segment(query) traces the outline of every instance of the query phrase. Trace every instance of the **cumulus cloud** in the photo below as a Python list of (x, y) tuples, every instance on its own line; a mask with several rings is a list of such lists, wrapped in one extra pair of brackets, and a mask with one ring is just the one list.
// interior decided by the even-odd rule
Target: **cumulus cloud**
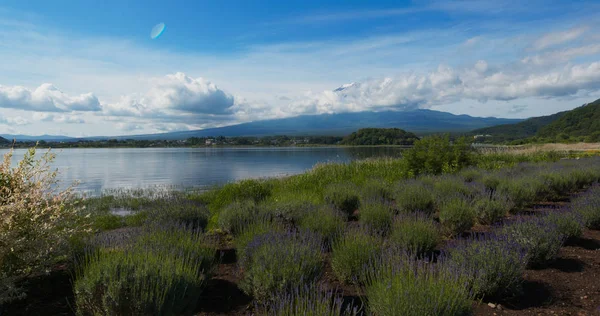
[(118, 129), (127, 132), (132, 132), (130, 131), (140, 130), (144, 129), (144, 126), (141, 124), (130, 122), (125, 122), (121, 123), (117, 123), (116, 126)]
[(32, 111), (55, 112), (82, 111), (100, 111), (100, 103), (98, 98), (91, 93), (82, 94), (77, 96), (71, 96), (61, 91), (52, 84), (46, 83), (33, 90), (20, 86), (4, 86), (0, 85), (0, 107), (5, 108), (9, 108)]
[(103, 105), (104, 111), (107, 115), (120, 116), (157, 117), (182, 114), (209, 115), (226, 115), (231, 114), (231, 108), (234, 104), (234, 97), (220, 89), (214, 84), (202, 78), (192, 78), (183, 73), (177, 73), (155, 80), (154, 86), (143, 95), (133, 95), (122, 96), (119, 102)]
[(39, 112), (33, 113), (33, 119), (37, 121), (50, 122), (60, 123), (73, 124), (82, 124), (86, 122), (80, 116), (72, 114), (55, 114)]
[(559, 70), (537, 73), (510, 69), (491, 69), (485, 61), (479, 61), (472, 68), (458, 69), (440, 66), (436, 71), (425, 74), (410, 73), (399, 76), (348, 84), (336, 89), (319, 93), (308, 93), (303, 97), (293, 101), (283, 111), (291, 114), (330, 113), (393, 109), (398, 110), (408, 110), (452, 103), (470, 99), (485, 102), (489, 100), (506, 101), (530, 97), (539, 97), (543, 98), (571, 96), (583, 91), (595, 91), (600, 89), (600, 61), (584, 65), (571, 65)]
[(8, 117), (0, 116), (0, 124), (4, 124), (12, 126), (18, 126), (27, 125), (31, 123), (30, 121), (20, 116), (10, 117)]
[(554, 46), (568, 42), (577, 39), (587, 31), (589, 27), (581, 27), (559, 32), (549, 33), (543, 36), (537, 40), (533, 43), (533, 49), (538, 50), (542, 50), (549, 47)]

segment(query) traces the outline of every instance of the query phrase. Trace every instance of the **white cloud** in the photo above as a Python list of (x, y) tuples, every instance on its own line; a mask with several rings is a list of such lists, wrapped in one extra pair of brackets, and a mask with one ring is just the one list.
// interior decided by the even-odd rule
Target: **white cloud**
[(61, 91), (53, 85), (48, 83), (44, 83), (34, 90), (30, 90), (21, 86), (4, 86), (0, 85), (0, 107), (34, 111), (58, 112), (73, 111), (96, 111), (100, 110), (100, 104), (97, 98), (92, 93), (83, 94), (76, 96), (70, 96)]
[(164, 78), (156, 79), (153, 87), (143, 95), (128, 95), (121, 97), (120, 101), (115, 103), (103, 105), (104, 112), (109, 115), (122, 116), (153, 117), (163, 117), (171, 115), (180, 115), (184, 114), (201, 115), (224, 115), (231, 114), (231, 108), (234, 103), (234, 98), (219, 88), (214, 84), (202, 78), (192, 78), (181, 72), (174, 74), (165, 76)]
[(117, 123), (116, 126), (118, 129), (127, 132), (132, 132), (130, 131), (140, 130), (144, 129), (144, 126), (142, 124), (134, 123)]
[(568, 62), (577, 57), (593, 55), (600, 54), (600, 44), (592, 44), (584, 46), (568, 48), (560, 50), (549, 52), (545, 54), (540, 55), (528, 56), (521, 60), (526, 64), (531, 64), (539, 66)]
[(537, 40), (533, 43), (533, 48), (536, 50), (542, 50), (549, 47), (554, 46), (568, 42), (577, 39), (587, 31), (589, 27), (578, 27), (565, 31), (559, 32), (549, 33), (543, 36)]
[(12, 126), (18, 126), (27, 125), (31, 123), (30, 121), (20, 116), (10, 117), (4, 117), (0, 116), (0, 124), (4, 124)]
[(33, 115), (33, 119), (37, 121), (46, 122), (62, 123), (71, 124), (81, 124), (86, 123), (84, 119), (77, 115), (71, 114), (54, 114), (42, 112), (35, 112)]

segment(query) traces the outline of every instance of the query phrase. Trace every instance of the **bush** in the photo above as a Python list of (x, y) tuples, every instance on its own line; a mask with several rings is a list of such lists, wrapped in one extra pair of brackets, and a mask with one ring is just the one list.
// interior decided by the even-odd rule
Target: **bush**
[(393, 220), (393, 213), (389, 205), (378, 203), (369, 203), (371, 204), (362, 205), (359, 211), (359, 220), (364, 227), (377, 234), (386, 235), (388, 234), (391, 228)]
[(460, 195), (464, 196), (468, 198), (473, 198), (476, 192), (476, 187), (472, 184), (467, 184), (462, 181), (459, 177), (451, 176), (443, 176), (439, 177), (435, 177), (433, 185), (433, 193), (435, 197), (439, 202), (437, 203), (443, 203), (448, 200)]
[(148, 219), (156, 223), (162, 224), (170, 222), (182, 224), (191, 228), (204, 230), (206, 228), (210, 214), (204, 204), (194, 201), (179, 197), (173, 197), (156, 201), (144, 211), (148, 213)]
[(440, 207), (439, 218), (443, 228), (449, 235), (456, 235), (464, 232), (470, 229), (475, 223), (476, 213), (474, 208), (471, 203), (464, 198), (459, 197), (455, 197), (442, 204)]
[(92, 217), (92, 227), (96, 230), (100, 231), (111, 230), (117, 229), (125, 226), (126, 224), (124, 220), (124, 217), (108, 213), (109, 214), (105, 214), (99, 215)]
[(279, 223), (275, 223), (263, 218), (243, 228), (234, 239), (238, 261), (242, 261), (246, 259), (247, 255), (246, 252), (246, 248), (249, 243), (257, 237), (271, 232), (283, 232), (284, 230), (283, 226)]
[(581, 237), (583, 233), (583, 224), (584, 226), (583, 218), (578, 214), (569, 210), (552, 210), (545, 216), (544, 220), (556, 226), (559, 233), (565, 236), (566, 239), (572, 239)]
[(274, 299), (263, 307), (266, 315), (277, 316), (295, 316), (299, 315), (310, 316), (329, 316), (352, 315), (358, 315), (357, 311), (349, 307), (343, 309), (343, 299), (341, 295), (337, 295), (332, 291), (326, 291), (313, 284), (310, 285), (300, 286), (295, 287), (292, 291), (277, 294)]
[(434, 209), (434, 197), (431, 191), (431, 189), (421, 182), (417, 181), (406, 181), (398, 186), (394, 198), (397, 208), (402, 212), (406, 213), (419, 211), (427, 213), (433, 213)]
[(324, 197), (325, 201), (344, 213), (348, 216), (352, 216), (353, 212), (359, 208), (360, 204), (360, 198), (357, 190), (355, 186), (348, 184), (338, 183), (336, 184), (332, 184), (325, 188)]
[(258, 214), (257, 208), (254, 202), (247, 200), (248, 201), (235, 202), (225, 207), (218, 215), (218, 227), (229, 232), (235, 235), (240, 233), (243, 229), (257, 220)]
[(255, 237), (246, 247), (244, 259), (239, 263), (244, 272), (244, 277), (240, 285), (245, 292), (252, 295), (259, 301), (265, 301), (275, 298), (275, 294), (291, 290), (296, 286), (311, 283), (319, 277), (322, 270), (322, 241), (316, 234), (308, 232), (294, 232), (290, 233), (270, 232)]
[(448, 264), (452, 265), (457, 269), (462, 269), (465, 275), (469, 275), (469, 282), (472, 293), (477, 297), (498, 298), (504, 294), (512, 293), (512, 291), (517, 290), (520, 285), (524, 271), (527, 265), (527, 253), (523, 250), (519, 244), (500, 236), (478, 237), (473, 237), (463, 240), (449, 250), (449, 259)]
[(410, 252), (420, 255), (433, 251), (437, 245), (441, 240), (440, 227), (432, 219), (425, 215), (416, 213), (416, 214), (401, 216), (394, 221), (393, 229), (389, 239), (393, 244), (395, 246)]
[(311, 211), (310, 211), (301, 218), (298, 226), (303, 229), (307, 229), (321, 235), (326, 247), (329, 248), (334, 241), (342, 234), (345, 227), (345, 221), (343, 215), (338, 211), (325, 206)]
[(514, 207), (512, 202), (506, 197), (504, 197), (499, 194), (494, 194), (490, 192), (487, 196), (477, 199), (474, 206), (476, 211), (478, 222), (482, 224), (487, 225), (495, 223), (502, 219), (509, 214), (510, 210)]
[(258, 213), (268, 218), (290, 224), (295, 224), (308, 213), (309, 213), (317, 207), (310, 202), (299, 200), (282, 200), (280, 201), (274, 201), (266, 203), (260, 206)]
[(503, 178), (498, 186), (498, 191), (509, 197), (517, 209), (520, 209), (531, 204), (537, 200), (544, 185), (543, 181), (538, 178), (530, 176), (518, 178)]
[(565, 240), (565, 236), (559, 230), (558, 226), (547, 221), (543, 218), (518, 218), (513, 222), (503, 227), (501, 233), (508, 239), (512, 240), (520, 245), (521, 249), (527, 252), (529, 266), (534, 267), (542, 266), (554, 260), (557, 256), (559, 251)]
[(36, 157), (36, 149), (32, 147), (15, 167), (11, 169), (12, 151), (4, 155), (4, 160), (0, 168), (0, 304), (22, 297), (26, 294), (14, 284), (28, 275), (47, 272), (57, 260), (70, 252), (69, 240), (83, 236), (91, 231), (88, 219), (83, 213), (78, 200), (73, 196), (73, 186), (59, 192), (56, 178), (57, 172), (51, 170), (50, 166), (55, 156), (49, 151), (40, 157)]
[(364, 280), (365, 265), (380, 254), (382, 247), (382, 239), (371, 235), (364, 231), (358, 230), (354, 230), (349, 232), (339, 240), (334, 243), (332, 248), (331, 261), (332, 268), (335, 275), (340, 281), (347, 283), (362, 283)]
[(413, 175), (417, 175), (426, 173), (431, 174), (438, 174), (458, 171), (474, 162), (474, 152), (466, 138), (461, 138), (452, 143), (448, 136), (439, 136), (438, 135), (425, 137), (416, 141), (413, 147), (404, 153), (404, 158), (406, 161), (409, 169)]
[(583, 194), (573, 199), (571, 204), (573, 211), (580, 215), (585, 226), (585, 227), (593, 229), (600, 229), (600, 186), (596, 184)]
[(106, 314), (113, 315), (174, 315), (192, 312), (214, 267), (216, 248), (208, 243), (198, 231), (177, 227), (144, 233), (134, 245), (120, 248), (102, 248), (88, 252), (78, 267), (74, 286), (75, 300), (78, 315), (86, 315)]
[(372, 261), (367, 269), (368, 273), (365, 291), (370, 315), (466, 315), (471, 313), (473, 296), (469, 291), (468, 284), (459, 270), (455, 270), (444, 264), (444, 259), (440, 258), (436, 264), (429, 262), (413, 260), (411, 253), (403, 254), (385, 254), (381, 259)]
[(394, 196), (389, 184), (383, 180), (379, 179), (368, 179), (363, 185), (361, 189), (361, 202), (364, 203), (374, 201), (388, 202), (392, 200)]

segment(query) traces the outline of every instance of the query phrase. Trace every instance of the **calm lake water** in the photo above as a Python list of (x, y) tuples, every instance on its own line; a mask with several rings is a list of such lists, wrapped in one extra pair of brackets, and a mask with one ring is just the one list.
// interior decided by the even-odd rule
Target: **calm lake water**
[[(356, 159), (385, 156), (398, 157), (403, 149), (396, 147), (371, 147), (349, 148), (336, 147), (294, 148), (255, 148), (162, 148), (82, 149), (54, 149), (57, 157), (53, 165), (60, 173), (59, 178), (62, 185), (70, 184), (77, 179), (80, 183), (77, 190), (92, 193), (98, 193), (105, 189), (124, 188), (141, 188), (159, 185), (161, 186), (206, 187), (242, 179), (280, 176), (301, 173), (312, 168), (315, 164), (325, 162), (346, 162)], [(14, 164), (25, 153), (25, 149), (15, 150)], [(0, 153), (4, 154), (7, 150), (1, 149)]]

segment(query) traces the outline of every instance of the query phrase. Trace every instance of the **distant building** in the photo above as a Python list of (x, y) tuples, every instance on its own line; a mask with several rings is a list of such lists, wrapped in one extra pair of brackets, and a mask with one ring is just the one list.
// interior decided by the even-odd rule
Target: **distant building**
[(213, 145), (215, 141), (214, 139), (208, 139), (205, 141), (205, 145)]
[(472, 137), (475, 139), (487, 137), (491, 137), (492, 135), (487, 134), (483, 135), (485, 134), (479, 134), (481, 135), (476, 135)]

